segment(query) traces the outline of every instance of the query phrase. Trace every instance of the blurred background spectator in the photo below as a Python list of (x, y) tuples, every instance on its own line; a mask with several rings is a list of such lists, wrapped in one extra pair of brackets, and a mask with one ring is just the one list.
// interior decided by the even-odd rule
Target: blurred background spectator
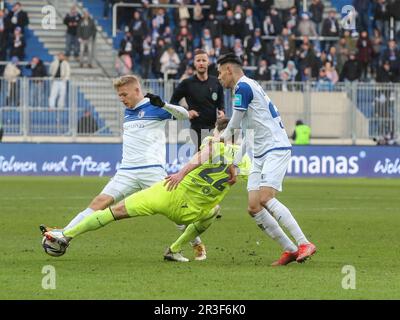
[(96, 119), (94, 118), (89, 110), (86, 110), (83, 115), (78, 121), (77, 126), (77, 130), (78, 134), (89, 134), (94, 133), (99, 130), (98, 129), (98, 125)]

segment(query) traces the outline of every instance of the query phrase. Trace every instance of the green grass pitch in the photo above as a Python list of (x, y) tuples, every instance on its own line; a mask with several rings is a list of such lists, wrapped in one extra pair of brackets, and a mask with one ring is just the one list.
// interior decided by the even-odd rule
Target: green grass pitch
[[(0, 299), (253, 299), (400, 299), (400, 211), (399, 200), (400, 180), (358, 179), (285, 179), (284, 192), (278, 196), (292, 211), (305, 233), (318, 247), (318, 253), (304, 264), (293, 263), (285, 267), (270, 267), (270, 263), (279, 257), (281, 252), (279, 246), (264, 235), (246, 213), (246, 193), (244, 184), (237, 184), (222, 204), (223, 215), (202, 237), (208, 249), (208, 259), (202, 262), (170, 263), (162, 260), (164, 249), (179, 235), (174, 224), (162, 216), (136, 218), (118, 222), (75, 239), (64, 256), (57, 258), (48, 257), (42, 249), (38, 225), (43, 223), (53, 226), (63, 226), (97, 194), (107, 182), (108, 178), (66, 178), (0, 177)], [(56, 289), (42, 289), (42, 267), (52, 265), (56, 271)], [(347, 265), (355, 266), (356, 289), (342, 289), (342, 280), (346, 276), (341, 269)], [(186, 246), (184, 255), (193, 258), (191, 249)]]

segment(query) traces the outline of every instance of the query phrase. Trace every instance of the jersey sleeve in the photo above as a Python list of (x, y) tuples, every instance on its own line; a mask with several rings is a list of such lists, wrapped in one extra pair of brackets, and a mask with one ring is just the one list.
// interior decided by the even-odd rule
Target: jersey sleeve
[(249, 105), (253, 99), (253, 92), (249, 84), (244, 82), (240, 82), (238, 85), (237, 90), (236, 88), (234, 97), (233, 102), (233, 108), (237, 110), (243, 111), (247, 111)]
[(167, 111), (163, 109), (159, 108), (158, 109), (160, 110), (156, 110), (157, 116), (159, 119), (160, 120), (168, 120), (173, 119), (173, 115)]

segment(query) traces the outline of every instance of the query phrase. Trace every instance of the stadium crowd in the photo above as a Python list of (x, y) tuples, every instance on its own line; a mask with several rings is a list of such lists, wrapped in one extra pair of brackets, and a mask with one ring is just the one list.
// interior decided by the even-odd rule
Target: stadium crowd
[[(324, 19), (324, 6), (321, 0), (308, 1), (308, 11), (303, 11), (303, 2), (294, 0), (214, 1), (199, 0), (187, 1), (158, 1), (158, 3), (180, 4), (179, 9), (151, 8), (147, 6), (152, 1), (124, 1), (126, 2), (142, 2), (142, 8), (121, 8), (118, 17), (118, 28), (126, 33), (120, 44), (119, 53), (128, 68), (119, 68), (121, 74), (134, 72), (146, 78), (151, 77), (162, 78), (166, 72), (169, 78), (177, 79), (193, 74), (193, 50), (200, 48), (205, 50), (214, 64), (211, 73), (215, 72), (215, 62), (223, 52), (232, 51), (243, 58), (248, 74), (258, 80), (302, 81), (317, 80), (322, 88), (328, 88), (338, 81), (359, 81), (396, 82), (400, 81), (400, 52), (398, 48), (400, 37), (400, 6), (392, 0), (354, 0), (353, 5), (357, 12), (355, 28), (346, 30), (342, 27), (341, 20), (333, 9), (328, 12), (328, 16)], [(389, 26), (390, 16), (394, 16), (395, 22), (392, 33)], [(196, 6), (189, 9), (188, 4)], [(319, 36), (330, 38), (322, 40)], [(209, 8), (202, 7), (209, 4)]]
[[(193, 74), (193, 51), (200, 47), (209, 54), (211, 63), (210, 74), (216, 74), (215, 62), (221, 54), (231, 50), (243, 58), (246, 72), (257, 80), (308, 81), (317, 80), (321, 89), (331, 88), (338, 81), (358, 81), (400, 82), (400, 6), (393, 0), (352, 0), (357, 13), (355, 28), (344, 29), (336, 11), (332, 9), (324, 19), (324, 6), (321, 0), (308, 1), (307, 11), (303, 11), (303, 0), (220, 0), (214, 1), (204, 0), (122, 1), (104, 0), (104, 18), (108, 17), (113, 4), (117, 2), (140, 3), (142, 8), (119, 8), (117, 23), (119, 31), (125, 33), (119, 45), (119, 57), (114, 64), (119, 75), (135, 73), (145, 78), (184, 78)], [(9, 12), (0, 10), (0, 60), (12, 64), (25, 59), (24, 31), (30, 20), (18, 1)], [(92, 67), (92, 60), (96, 50), (93, 46), (96, 30), (92, 19), (85, 14), (82, 18), (74, 6), (63, 20), (67, 27), (65, 56), (72, 55), (83, 64), (84, 45), (88, 47), (88, 66)], [(147, 5), (157, 3), (162, 4), (179, 4), (179, 8), (151, 8)], [(390, 16), (394, 18), (394, 27), (390, 29)], [(31, 75), (45, 76), (42, 71)], [(1, 76), (5, 68), (1, 64), (0, 71)], [(187, 6), (194, 5), (194, 9)]]

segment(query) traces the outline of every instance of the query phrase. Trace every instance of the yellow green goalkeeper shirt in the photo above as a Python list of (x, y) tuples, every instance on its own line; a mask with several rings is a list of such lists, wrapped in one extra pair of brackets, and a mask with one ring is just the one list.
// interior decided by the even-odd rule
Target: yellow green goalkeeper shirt
[[(186, 200), (193, 205), (202, 209), (211, 209), (223, 200), (231, 186), (227, 183), (229, 179), (229, 167), (233, 162), (236, 152), (239, 152), (240, 147), (236, 145), (226, 145), (220, 142), (212, 142), (212, 138), (210, 137), (204, 140), (200, 148), (201, 150), (209, 144), (207, 143), (212, 143), (212, 152), (209, 161), (203, 164), (189, 173), (181, 182), (179, 188)], [(249, 156), (245, 155), (238, 167), (238, 177), (246, 179), (250, 171), (251, 163)]]

